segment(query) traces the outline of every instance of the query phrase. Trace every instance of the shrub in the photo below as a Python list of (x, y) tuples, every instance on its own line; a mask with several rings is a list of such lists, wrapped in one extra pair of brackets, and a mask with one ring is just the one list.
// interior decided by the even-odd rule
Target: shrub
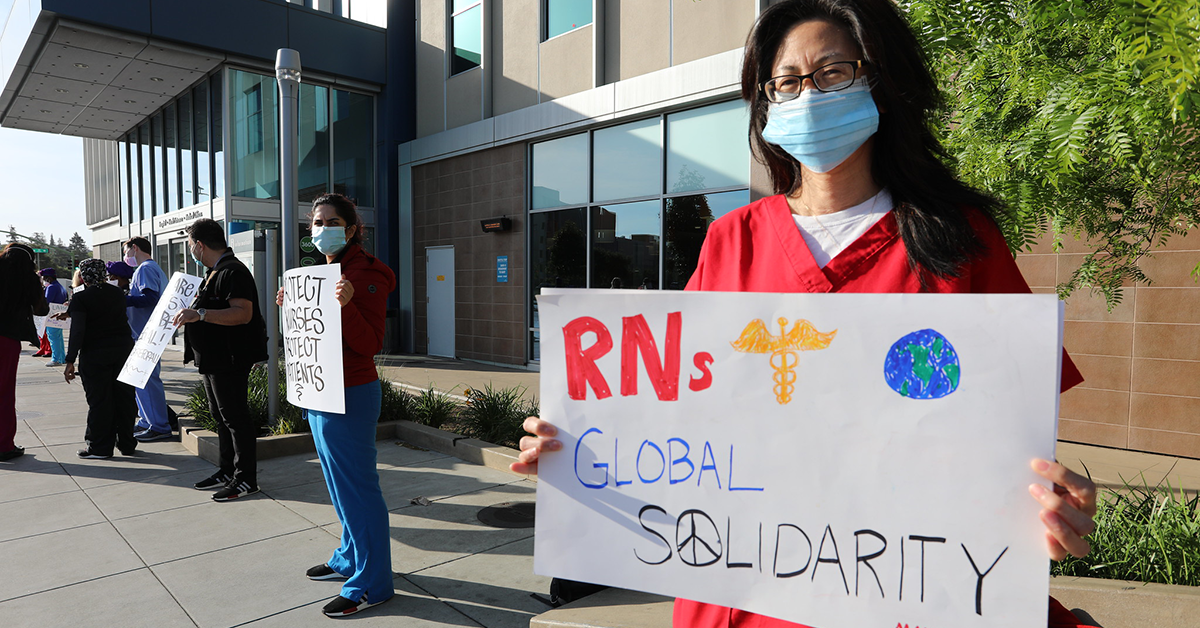
[(413, 420), (414, 412), (414, 399), (412, 395), (404, 391), (400, 387), (385, 379), (380, 379), (382, 396), (381, 411), (379, 421), (384, 422), (403, 420)]
[(461, 419), (466, 435), (494, 444), (511, 447), (518, 447), (519, 439), (526, 434), (522, 425), (527, 416), (535, 416), (539, 413), (538, 400), (523, 401), (522, 397), (527, 389), (523, 387), (518, 387), (496, 390), (489, 385), (484, 390), (470, 389), (465, 392), (468, 401), (462, 410)]
[(1173, 491), (1170, 486), (1131, 486), (1127, 482), (1123, 490), (1101, 492), (1098, 498), (1095, 531), (1088, 539), (1093, 548), (1085, 558), (1069, 557), (1052, 565), (1051, 574), (1056, 575), (1102, 578), (1194, 586), (1200, 585), (1200, 515), (1197, 510), (1200, 505), (1200, 496), (1187, 497), (1182, 491)]
[[(287, 401), (286, 379), (281, 363), (278, 394), (278, 415), (274, 425), (270, 424), (268, 414), (268, 376), (265, 365), (257, 365), (252, 368), (248, 378), (247, 401), (251, 418), (261, 434), (278, 435), (310, 432), (310, 428), (301, 408), (295, 406)], [(410, 419), (413, 414), (414, 401), (412, 396), (404, 392), (389, 381), (381, 379), (381, 406), (380, 421)], [(217, 430), (215, 418), (211, 415), (203, 383), (198, 381), (185, 401), (185, 407), (199, 427), (213, 432)]]
[(434, 428), (438, 428), (458, 417), (458, 406), (448, 395), (436, 391), (432, 386), (412, 400), (411, 415), (414, 421)]

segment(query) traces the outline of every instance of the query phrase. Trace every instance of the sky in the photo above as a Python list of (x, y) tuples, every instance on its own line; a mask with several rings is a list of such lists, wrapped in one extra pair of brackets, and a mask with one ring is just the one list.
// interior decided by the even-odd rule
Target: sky
[(86, 224), (82, 138), (0, 127), (0, 195), (0, 231), (7, 231), (11, 224), (19, 234), (28, 235), (38, 231), (67, 241), (74, 232), (79, 233), (90, 247), (91, 236)]

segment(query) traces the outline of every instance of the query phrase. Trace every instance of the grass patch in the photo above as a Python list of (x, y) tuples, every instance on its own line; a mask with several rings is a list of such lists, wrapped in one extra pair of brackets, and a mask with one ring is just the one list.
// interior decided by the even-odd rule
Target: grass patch
[(1093, 549), (1085, 558), (1070, 557), (1051, 566), (1051, 575), (1091, 577), (1192, 586), (1200, 586), (1200, 496), (1189, 496), (1181, 490), (1173, 490), (1169, 484), (1133, 486), (1127, 483), (1124, 488), (1116, 491), (1102, 491), (1098, 496), (1095, 532), (1087, 538)]
[(439, 429), (448, 424), (453, 422), (458, 418), (459, 408), (458, 404), (447, 395), (436, 390), (431, 386), (419, 395), (412, 399), (411, 414), (412, 420), (418, 423)]
[(525, 402), (522, 398), (527, 389), (523, 387), (518, 387), (496, 390), (489, 385), (483, 390), (469, 389), (464, 392), (468, 400), (461, 413), (460, 418), (464, 433), (474, 438), (494, 444), (516, 448), (521, 437), (525, 435), (522, 425), (527, 416), (536, 416), (539, 412), (538, 401), (534, 399)]

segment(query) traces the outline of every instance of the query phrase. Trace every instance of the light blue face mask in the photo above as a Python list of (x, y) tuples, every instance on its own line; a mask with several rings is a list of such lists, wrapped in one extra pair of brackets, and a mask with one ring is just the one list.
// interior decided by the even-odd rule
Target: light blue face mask
[(838, 166), (878, 130), (879, 113), (865, 79), (859, 79), (851, 86), (841, 91), (825, 93), (806, 88), (796, 99), (770, 105), (767, 123), (763, 131), (763, 138), (770, 143), (778, 145), (810, 170), (820, 173), (828, 172)]
[(345, 227), (318, 227), (312, 228), (312, 241), (320, 253), (327, 255), (335, 255), (341, 251), (346, 245)]

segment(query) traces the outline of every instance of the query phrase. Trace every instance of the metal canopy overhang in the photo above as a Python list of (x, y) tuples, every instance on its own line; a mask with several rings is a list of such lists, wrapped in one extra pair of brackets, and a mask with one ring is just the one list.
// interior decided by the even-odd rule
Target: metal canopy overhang
[(29, 69), (22, 75), (10, 76), (7, 88), (19, 87), (0, 98), (0, 126), (98, 139), (115, 140), (198, 81), (224, 61), (223, 57), (133, 35), (114, 32), (58, 18), (44, 35), (35, 30), (25, 44), (25, 51), (37, 50)]

